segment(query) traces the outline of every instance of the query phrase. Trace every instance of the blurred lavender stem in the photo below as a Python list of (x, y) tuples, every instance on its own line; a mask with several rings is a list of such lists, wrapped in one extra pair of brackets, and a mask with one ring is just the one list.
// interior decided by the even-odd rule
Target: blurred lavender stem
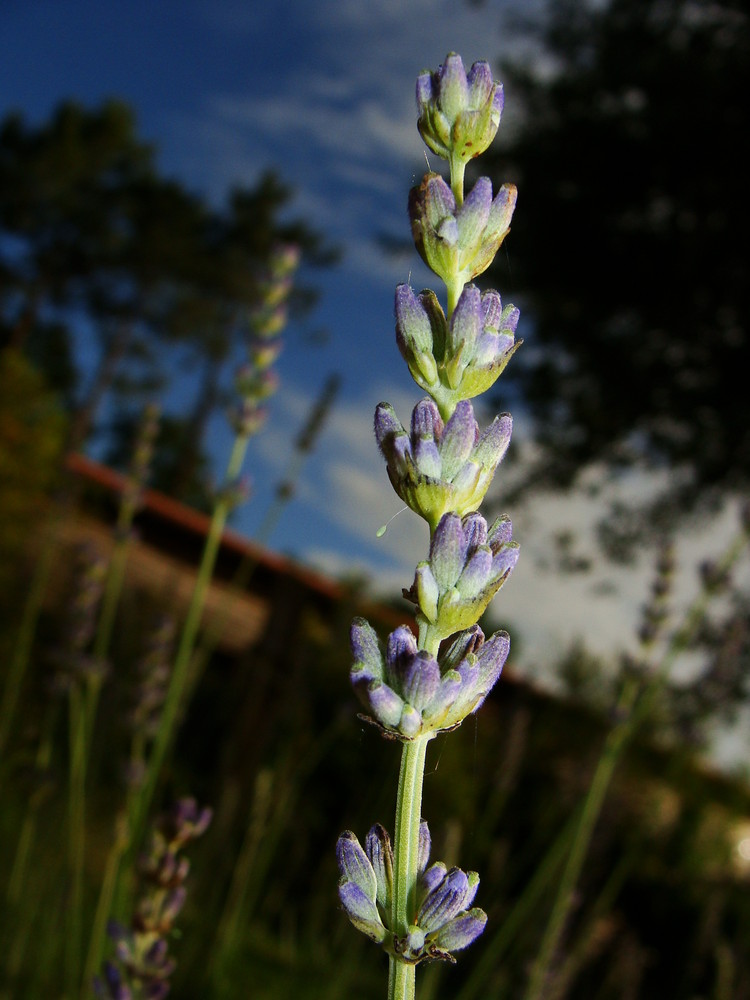
[[(174, 738), (180, 714), (184, 707), (183, 698), (196, 639), (222, 536), (233, 503), (225, 494), (221, 494), (214, 508), (196, 580), (175, 656), (171, 678), (164, 705), (161, 723), (149, 756), (144, 781), (134, 807), (132, 834), (134, 842), (138, 842), (154, 795), (159, 777)], [(236, 482), (240, 475), (249, 441), (249, 435), (236, 435), (226, 472), (225, 482), (229, 484)]]
[[(642, 723), (648, 718), (670, 674), (677, 656), (684, 650), (704, 619), (714, 594), (710, 586), (704, 586), (698, 596), (685, 613), (682, 626), (674, 631), (666, 651), (645, 681), (635, 676), (626, 677), (613, 713), (616, 723), (607, 736), (582, 807), (547, 925), (531, 973), (524, 1000), (541, 1000), (544, 995), (550, 968), (566, 925), (575, 891), (599, 816), (617, 764)], [(731, 541), (716, 566), (718, 576), (726, 574), (736, 562), (750, 541), (750, 527), (743, 521), (742, 527)]]
[(222, 487), (214, 507), (195, 584), (180, 637), (160, 722), (150, 753), (143, 783), (133, 807), (130, 834), (136, 844), (140, 839), (161, 772), (172, 744), (180, 717), (196, 679), (190, 670), (207, 595), (229, 512), (243, 499), (238, 485), (250, 438), (259, 431), (265, 418), (261, 403), (276, 390), (276, 378), (272, 367), (282, 346), (278, 336), (286, 321), (285, 301), (291, 289), (292, 277), (299, 264), (299, 247), (290, 245), (276, 247), (270, 257), (270, 269), (258, 309), (250, 319), (253, 334), (248, 341), (249, 363), (238, 371), (235, 382), (240, 404), (229, 416), (236, 432)]
[[(253, 539), (261, 546), (267, 545), (286, 507), (294, 495), (294, 490), (304, 462), (311, 451), (322, 429), (337, 395), (340, 381), (339, 376), (333, 373), (327, 379), (318, 398), (314, 403), (302, 429), (296, 438), (292, 454), (282, 474), (271, 501)], [(221, 639), (228, 622), (227, 606), (229, 599), (228, 594), (219, 608), (213, 621), (205, 631), (193, 658), (189, 687), (191, 691)], [(246, 589), (252, 579), (258, 564), (258, 555), (249, 555), (243, 557), (231, 581), (231, 587), (235, 590)]]
[(30, 587), (25, 599), (21, 618), (7, 671), (0, 710), (0, 760), (3, 755), (10, 737), (17, 707), (31, 655), (39, 617), (58, 547), (59, 530), (63, 519), (63, 512), (59, 509), (49, 517), (40, 551), (36, 560)]
[[(143, 491), (148, 478), (154, 442), (158, 432), (159, 408), (156, 404), (148, 404), (145, 408), (137, 431), (129, 473), (120, 500), (117, 522), (114, 531), (115, 541), (110, 560), (93, 649), (94, 656), (103, 661), (108, 655), (118, 606), (124, 583), (125, 573), (132, 537), (133, 520), (141, 505)], [(89, 746), (92, 736), (102, 679), (99, 674), (90, 679), (86, 689), (86, 736)]]

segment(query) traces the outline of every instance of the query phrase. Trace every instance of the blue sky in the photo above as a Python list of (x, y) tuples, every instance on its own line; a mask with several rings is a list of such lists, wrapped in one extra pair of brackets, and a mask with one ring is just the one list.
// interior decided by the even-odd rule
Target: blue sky
[[(273, 167), (297, 192), (291, 209), (343, 249), (342, 263), (333, 270), (304, 275), (321, 290), (320, 306), (302, 329), (289, 329), (279, 367), (281, 382), (267, 429), (253, 443), (247, 466), (255, 497), (234, 523), (252, 535), (266, 510), (270, 492), (289, 456), (292, 441), (329, 372), (340, 372), (344, 384), (336, 407), (270, 544), (332, 573), (364, 571), (391, 595), (411, 583), (415, 562), (426, 554), (426, 532), (410, 511), (399, 516), (380, 540), (375, 530), (402, 506), (390, 489), (371, 431), (373, 407), (384, 398), (392, 402), (404, 420), (420, 395), (398, 354), (393, 334), (393, 290), (399, 281), (440, 289), (414, 252), (402, 259), (389, 258), (379, 250), (377, 235), (407, 237), (406, 196), (425, 168), (424, 148), (416, 129), (414, 82), (419, 70), (436, 67), (452, 49), (461, 53), (466, 64), (486, 58), (494, 67), (515, 42), (506, 24), (514, 5), (493, 0), (475, 6), (456, 0), (65, 0), (5, 0), (0, 7), (0, 115), (14, 108), (40, 123), (64, 97), (94, 105), (110, 95), (124, 98), (136, 109), (141, 137), (157, 143), (160, 168), (218, 202), (233, 183), (252, 184), (264, 168)], [(649, 573), (649, 558), (634, 572), (606, 571), (563, 579), (553, 570), (549, 540), (556, 529), (571, 525), (579, 534), (581, 550), (593, 552), (597, 502), (580, 495), (573, 499), (533, 498), (511, 511), (523, 552), (518, 567), (496, 602), (498, 618), (509, 625), (522, 655), (514, 662), (534, 675), (578, 633), (600, 650), (629, 644)], [(212, 446), (219, 469), (230, 446), (225, 422), (219, 417), (212, 427)], [(716, 534), (687, 541), (692, 560), (715, 551)], [(504, 300), (512, 301), (513, 236), (508, 240)], [(511, 398), (504, 404), (515, 412), (517, 440), (527, 437), (522, 411)], [(512, 468), (503, 466), (493, 487), (500, 497)], [(513, 124), (513, 92), (506, 92), (506, 129)], [(533, 333), (521, 318), (520, 333), (533, 350)], [(315, 343), (307, 334), (325, 329), (325, 343)], [(176, 385), (171, 401), (186, 389)], [(526, 0), (524, 14), (537, 7)], [(503, 125), (496, 141), (502, 150)]]

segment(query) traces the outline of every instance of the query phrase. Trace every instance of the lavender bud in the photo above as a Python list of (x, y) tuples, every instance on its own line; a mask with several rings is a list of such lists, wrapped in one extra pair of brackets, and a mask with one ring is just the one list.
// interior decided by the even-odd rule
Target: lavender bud
[(420, 900), (424, 900), (433, 890), (442, 883), (447, 873), (447, 866), (442, 862), (436, 862), (424, 871), (421, 876), (418, 884)]
[(422, 820), (419, 827), (418, 856), (417, 872), (420, 876), (425, 870), (429, 859), (431, 848), (431, 837), (428, 825), (426, 821)]
[(381, 824), (377, 823), (371, 829), (366, 837), (365, 850), (371, 864), (376, 877), (377, 889), (376, 898), (378, 904), (386, 914), (390, 911), (392, 893), (394, 856), (389, 834)]
[(455, 157), (462, 161), (478, 156), (489, 147), (498, 129), (503, 107), (503, 85), (494, 82), (489, 65), (485, 62), (475, 62), (467, 75), (460, 56), (451, 52), (435, 73), (425, 72), (418, 77), (416, 93), (419, 116), (418, 127), (424, 141), (433, 152), (446, 159)]
[(418, 711), (431, 701), (437, 691), (440, 681), (440, 670), (437, 662), (427, 651), (418, 651), (404, 670), (401, 679), (400, 687), (405, 700)]
[(355, 668), (360, 667), (368, 679), (377, 678), (382, 678), (383, 660), (382, 649), (375, 631), (364, 618), (355, 618), (352, 623), (350, 634), (350, 642)]
[(371, 863), (365, 852), (362, 848), (355, 834), (350, 831), (345, 831), (337, 840), (337, 858), (342, 880), (356, 884), (368, 899), (375, 900), (377, 893), (377, 879)]
[(516, 187), (511, 184), (504, 184), (493, 200), (491, 180), (480, 178), (459, 209), (452, 192), (440, 175), (428, 172), (419, 187), (412, 188), (408, 206), (415, 246), (425, 263), (447, 283), (458, 280), (464, 283), (471, 281), (489, 267), (508, 232), (517, 197)]
[[(431, 542), (429, 563), (419, 564), (412, 589), (403, 593), (418, 606), (418, 620), (430, 622), (434, 636), (443, 638), (466, 629), (477, 621), (514, 567), (519, 555), (519, 546), (511, 540), (512, 526), (508, 518), (498, 518), (489, 533), (484, 517), (472, 511), (461, 519), (454, 513), (445, 514), (436, 528)], [(424, 594), (427, 602), (421, 603)]]
[(381, 943), (387, 934), (379, 914), (375, 902), (366, 895), (359, 886), (352, 882), (343, 882), (338, 889), (339, 898), (349, 919), (354, 926), (377, 943)]
[[(340, 871), (339, 898), (347, 915), (354, 926), (380, 944), (386, 933), (376, 903), (378, 892), (378, 880), (372, 864), (356, 837), (351, 831), (346, 831), (339, 838), (337, 844), (337, 857)], [(376, 840), (382, 845), (378, 851), (378, 862), (383, 880), (387, 879), (386, 842), (381, 840), (378, 828), (374, 827), (368, 836), (368, 844), (372, 850)], [(387, 885), (382, 885), (383, 898), (390, 893)], [(392, 857), (389, 865), (392, 872)]]
[(99, 1000), (132, 1000), (132, 992), (122, 979), (122, 975), (116, 965), (108, 961), (103, 964), (102, 973), (104, 978), (94, 977), (94, 991)]
[(390, 686), (374, 679), (365, 690), (355, 684), (355, 690), (365, 705), (372, 713), (376, 722), (389, 731), (398, 729), (404, 710), (404, 701)]
[(460, 868), (452, 868), (438, 884), (429, 891), (418, 912), (417, 921), (426, 933), (434, 932), (467, 908), (472, 903), (479, 884), (479, 877), (476, 872), (464, 873)]
[(439, 929), (434, 939), (433, 945), (441, 952), (450, 953), (464, 949), (475, 941), (483, 932), (487, 922), (487, 915), (481, 908), (474, 908), (469, 911), (459, 915)]
[(434, 530), (445, 512), (450, 511), (462, 516), (479, 506), (508, 447), (512, 426), (510, 414), (501, 415), (479, 436), (471, 401), (459, 401), (449, 421), (444, 426), (436, 405), (429, 398), (419, 402), (412, 413), (411, 436), (407, 435), (389, 403), (380, 403), (376, 410), (375, 419), (376, 438), (386, 460), (389, 476), (396, 492), (408, 506), (426, 519)]
[(395, 299), (396, 335), (398, 346), (418, 384), (426, 390), (437, 383), (437, 366), (433, 353), (433, 334), (430, 318), (420, 299), (415, 296), (409, 285), (402, 284), (397, 286)]
[[(449, 650), (447, 655), (439, 658), (443, 680), (433, 699), (423, 710), (423, 725), (426, 730), (439, 731), (453, 728), (478, 709), (498, 679), (508, 655), (510, 643), (509, 636), (504, 632), (497, 632), (487, 641), (478, 646), (478, 652), (467, 652), (458, 664), (454, 666), (457, 651), (466, 640), (460, 636)], [(471, 638), (475, 629), (481, 636), (481, 631), (475, 626), (466, 632)]]
[(474, 872), (464, 873), (459, 867), (448, 870), (442, 862), (438, 862), (422, 873), (418, 882), (418, 898), (420, 902), (416, 920), (403, 937), (394, 940), (394, 945), (398, 953), (411, 963), (417, 963), (425, 959), (439, 959), (454, 961), (450, 952), (468, 946), (482, 931), (486, 923), (486, 914), (478, 908), (468, 909), (473, 901), (479, 884), (479, 876)]

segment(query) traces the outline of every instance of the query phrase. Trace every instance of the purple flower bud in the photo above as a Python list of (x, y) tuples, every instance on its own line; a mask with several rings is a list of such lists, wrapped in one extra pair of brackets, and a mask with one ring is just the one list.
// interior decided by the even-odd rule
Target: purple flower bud
[(481, 242), (489, 219), (493, 201), (492, 196), (492, 184), (490, 179), (486, 177), (480, 177), (465, 199), (464, 203), (457, 213), (457, 223), (461, 247), (466, 252), (475, 247)]
[(416, 92), (419, 117), (418, 128), (426, 144), (438, 155), (448, 159), (453, 157), (465, 161), (482, 153), (491, 143), (497, 131), (503, 107), (502, 86), (494, 82), (487, 62), (474, 63), (467, 75), (460, 57), (452, 52), (435, 73), (424, 72), (418, 77)]
[(502, 546), (508, 543), (512, 540), (512, 523), (510, 518), (506, 515), (500, 515), (493, 523), (489, 530), (487, 540), (494, 554)]
[(338, 839), (336, 847), (337, 858), (341, 879), (358, 886), (367, 899), (374, 901), (377, 893), (377, 883), (375, 873), (372, 865), (354, 833), (346, 830)]
[(452, 281), (459, 277), (466, 282), (480, 274), (489, 266), (508, 231), (516, 201), (517, 192), (514, 185), (504, 184), (493, 200), (492, 185), (488, 178), (479, 178), (461, 206), (457, 208), (452, 191), (440, 175), (428, 172), (419, 187), (412, 188), (409, 199), (409, 213), (415, 245), (426, 264), (445, 281)]
[(390, 443), (395, 436), (406, 434), (403, 426), (397, 417), (393, 408), (389, 403), (381, 402), (376, 408), (374, 425), (377, 442), (380, 448), (385, 452), (390, 449)]
[(440, 686), (430, 704), (426, 706), (423, 712), (423, 718), (426, 723), (438, 729), (442, 728), (451, 729), (452, 725), (441, 725), (455, 702), (461, 688), (462, 682), (461, 675), (455, 670), (449, 670), (443, 673)]
[(438, 605), (440, 594), (440, 589), (428, 562), (423, 562), (418, 564), (416, 568), (414, 585), (411, 591), (404, 591), (404, 596), (418, 605), (423, 615), (432, 623), (436, 620), (438, 613)]
[(467, 76), (469, 106), (476, 110), (489, 101), (496, 102), (495, 97), (499, 92), (500, 98), (500, 110), (502, 110), (502, 84), (495, 84), (488, 63), (484, 62), (476, 62), (472, 66)]
[(483, 546), (476, 549), (471, 557), (467, 560), (456, 586), (462, 597), (472, 599), (482, 592), (489, 580), (493, 565), (492, 554), (488, 546)]
[(432, 82), (432, 74), (429, 72), (423, 72), (417, 77), (416, 94), (418, 108), (420, 108), (428, 102), (434, 99), (435, 93), (435, 89)]
[(104, 963), (102, 971), (104, 978), (94, 977), (94, 992), (99, 1000), (132, 1000), (132, 992), (122, 979), (122, 975), (116, 965), (108, 961)]
[(493, 577), (503, 583), (515, 566), (520, 553), (520, 547), (515, 543), (508, 543), (500, 548), (492, 557), (491, 569), (491, 573)]
[(485, 695), (494, 686), (501, 673), (510, 650), (510, 637), (506, 631), (497, 631), (482, 646), (476, 655), (479, 668), (481, 683), (485, 690)]
[(486, 229), (486, 236), (488, 240), (502, 242), (508, 231), (517, 200), (517, 188), (512, 184), (503, 184), (492, 202)]
[(448, 338), (446, 344), (446, 354), (444, 367), (448, 384), (454, 390), (460, 385), (463, 372), (473, 357), (476, 343), (483, 328), (483, 319), (481, 295), (477, 286), (468, 283), (463, 290), (450, 321)]
[(488, 531), (486, 522), (483, 516), (477, 512), (470, 512), (463, 517), (462, 522), (462, 526), (465, 537), (467, 552), (471, 552), (482, 545), (488, 544)]
[(436, 480), (441, 477), (442, 466), (440, 454), (436, 441), (432, 438), (420, 437), (413, 442), (412, 449), (417, 470), (421, 476)]
[(376, 823), (367, 834), (365, 849), (376, 877), (377, 889), (377, 902), (385, 913), (390, 912), (393, 877), (394, 856), (389, 834), (381, 824)]
[(456, 669), (467, 656), (476, 653), (482, 646), (484, 642), (484, 634), (479, 625), (475, 624), (458, 634), (441, 657), (440, 662), (444, 671)]
[(369, 680), (383, 678), (383, 665), (382, 650), (377, 635), (372, 627), (364, 618), (355, 618), (352, 623), (350, 633), (350, 642), (355, 668), (361, 668), (360, 676)]
[(417, 653), (417, 643), (414, 635), (407, 626), (400, 626), (388, 636), (386, 652), (386, 676), (390, 682), (397, 684), (411, 662)]
[(453, 414), (446, 425), (441, 444), (440, 452), (444, 470), (444, 474), (447, 479), (452, 479), (461, 468), (470, 456), (478, 438), (478, 426), (475, 419), (472, 406), (469, 401), (460, 401), (457, 405)]
[(439, 82), (439, 97), (441, 108), (449, 119), (455, 119), (467, 106), (469, 93), (469, 89), (466, 75), (460, 55), (452, 53), (447, 56), (445, 63), (438, 72)]
[(377, 943), (381, 943), (385, 937), (386, 931), (379, 914), (374, 900), (369, 898), (358, 885), (352, 882), (343, 882), (339, 887), (338, 892), (341, 903), (347, 915), (354, 926)]
[(419, 827), (418, 842), (418, 862), (417, 867), (418, 875), (421, 875), (425, 870), (429, 859), (431, 848), (431, 837), (428, 825), (426, 821), (422, 820)]
[[(512, 528), (508, 519), (497, 519), (493, 526), (493, 547), (489, 543), (489, 533), (484, 519), (478, 512), (471, 512), (461, 519), (454, 513), (445, 514), (434, 531), (428, 564), (419, 564), (412, 588), (403, 595), (418, 605), (418, 622), (428, 621), (438, 639), (462, 632), (477, 621), (518, 560), (519, 546), (510, 539)], [(458, 661), (451, 661), (449, 668), (456, 666)]]
[(420, 901), (424, 901), (443, 881), (447, 873), (447, 866), (442, 862), (436, 862), (424, 871), (419, 880), (418, 887)]
[(417, 251), (428, 266), (443, 278), (453, 275), (457, 269), (459, 257), (458, 244), (459, 233), (455, 199), (449, 186), (439, 174), (427, 173), (420, 186), (412, 188), (409, 198), (408, 209), (412, 227), (412, 233)]
[(369, 683), (365, 691), (355, 683), (355, 689), (371, 712), (376, 721), (387, 729), (396, 729), (400, 722), (404, 707), (404, 701), (390, 686), (382, 682), (375, 680)]
[(419, 651), (405, 667), (402, 674), (400, 688), (405, 701), (419, 712), (429, 703), (434, 696), (440, 684), (440, 669), (436, 660), (427, 651)]
[[(440, 659), (443, 681), (434, 699), (424, 710), (425, 725), (437, 731), (453, 728), (461, 723), (465, 717), (478, 709), (499, 677), (508, 655), (510, 642), (506, 632), (497, 632), (486, 642), (481, 642), (482, 632), (476, 625), (458, 636)], [(459, 663), (455, 662), (464, 653)]]
[(171, 812), (165, 814), (160, 823), (160, 828), (168, 838), (173, 847), (181, 846), (203, 834), (210, 824), (213, 813), (209, 807), (199, 807), (195, 799), (191, 797), (186, 797), (178, 800), (172, 808)]
[(434, 531), (444, 513), (452, 511), (461, 516), (477, 508), (491, 483), (496, 467), (508, 446), (512, 424), (510, 416), (506, 414), (498, 418), (480, 435), (470, 400), (460, 400), (444, 426), (437, 407), (431, 399), (422, 399), (413, 410), (411, 425), (411, 434), (408, 438), (389, 404), (381, 403), (376, 410), (375, 425), (376, 436), (387, 463), (388, 473), (395, 490), (405, 503), (426, 519)]
[(512, 417), (508, 412), (496, 417), (480, 436), (472, 457), (486, 468), (494, 470), (504, 456), (510, 443), (512, 430)]
[(450, 953), (461, 950), (471, 944), (482, 934), (487, 922), (487, 914), (479, 908), (474, 908), (469, 911), (456, 917), (441, 927), (434, 939), (434, 945), (442, 952)]
[(395, 301), (396, 325), (396, 335), (398, 346), (416, 381), (424, 388), (428, 389), (437, 382), (437, 366), (433, 353), (433, 336), (431, 320), (420, 298), (415, 296), (410, 286), (403, 284), (397, 286)]
[(479, 876), (473, 872), (467, 874), (458, 868), (452, 868), (438, 884), (427, 895), (418, 912), (417, 923), (429, 934), (435, 931), (467, 909), (472, 903), (479, 884)]
[(517, 198), (517, 190), (514, 185), (504, 184), (492, 200), (491, 182), (486, 178), (480, 178), (459, 212), (458, 216), (459, 234), (459, 264), (462, 274), (469, 280), (484, 272), (492, 262), (501, 244), (509, 232), (510, 224)]
[(448, 513), (441, 520), (433, 535), (430, 548), (430, 565), (433, 576), (441, 591), (449, 590), (455, 585), (462, 571), (466, 557), (467, 547), (461, 520), (456, 514)]
[(411, 432), (412, 442), (415, 443), (419, 439), (439, 441), (444, 432), (444, 425), (438, 409), (434, 402), (430, 399), (424, 398), (417, 403), (412, 413)]

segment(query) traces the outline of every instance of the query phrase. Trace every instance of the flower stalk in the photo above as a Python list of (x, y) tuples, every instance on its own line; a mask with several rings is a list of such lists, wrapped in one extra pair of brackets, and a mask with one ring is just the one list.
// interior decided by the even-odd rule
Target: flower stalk
[(163, 705), (159, 728), (154, 737), (141, 786), (132, 807), (130, 830), (134, 843), (138, 841), (162, 771), (175, 736), (179, 720), (197, 680), (192, 664), (205, 605), (225, 525), (232, 510), (246, 499), (247, 487), (240, 477), (250, 439), (263, 427), (266, 415), (263, 403), (276, 391), (277, 377), (272, 367), (281, 349), (279, 334), (286, 321), (286, 302), (294, 273), (299, 263), (299, 250), (295, 245), (278, 246), (272, 255), (267, 279), (262, 286), (262, 300), (250, 319), (251, 333), (248, 339), (248, 362), (236, 372), (235, 385), (238, 401), (228, 415), (235, 435), (222, 487), (217, 495), (195, 584), (178, 643), (171, 675)]
[(429, 149), (449, 162), (450, 182), (431, 171), (410, 193), (408, 206), (414, 243), (422, 259), (446, 284), (446, 311), (431, 289), (416, 294), (407, 284), (397, 286), (395, 304), (397, 345), (417, 385), (428, 394), (415, 407), (408, 425), (402, 424), (391, 405), (382, 401), (375, 412), (375, 435), (394, 491), (430, 528), (429, 556), (417, 565), (412, 586), (403, 595), (415, 605), (416, 636), (408, 625), (398, 627), (383, 644), (367, 621), (357, 617), (351, 625), (352, 685), (367, 714), (362, 716), (402, 746), (393, 846), (383, 826), (373, 826), (363, 847), (349, 830), (338, 839), (339, 899), (352, 923), (389, 953), (388, 1000), (414, 1000), (415, 968), (422, 960), (454, 960), (453, 953), (471, 944), (483, 931), (487, 914), (472, 905), (480, 876), (438, 862), (428, 867), (430, 832), (422, 817), (422, 788), (428, 743), (439, 733), (450, 731), (481, 706), (501, 672), (509, 651), (509, 635), (500, 631), (486, 639), (477, 622), (519, 558), (510, 519), (504, 516), (488, 526), (478, 509), (511, 442), (512, 418), (502, 413), (481, 430), (470, 400), (491, 388), (516, 350), (517, 308), (503, 305), (497, 291), (480, 292), (472, 280), (488, 268), (508, 231), (516, 200), (515, 186), (505, 184), (493, 195), (491, 180), (482, 177), (464, 196), (465, 163), (488, 148), (499, 126), (504, 96), (486, 63), (475, 63), (467, 74), (459, 55), (450, 54), (436, 73), (423, 72), (417, 80), (418, 128)]

